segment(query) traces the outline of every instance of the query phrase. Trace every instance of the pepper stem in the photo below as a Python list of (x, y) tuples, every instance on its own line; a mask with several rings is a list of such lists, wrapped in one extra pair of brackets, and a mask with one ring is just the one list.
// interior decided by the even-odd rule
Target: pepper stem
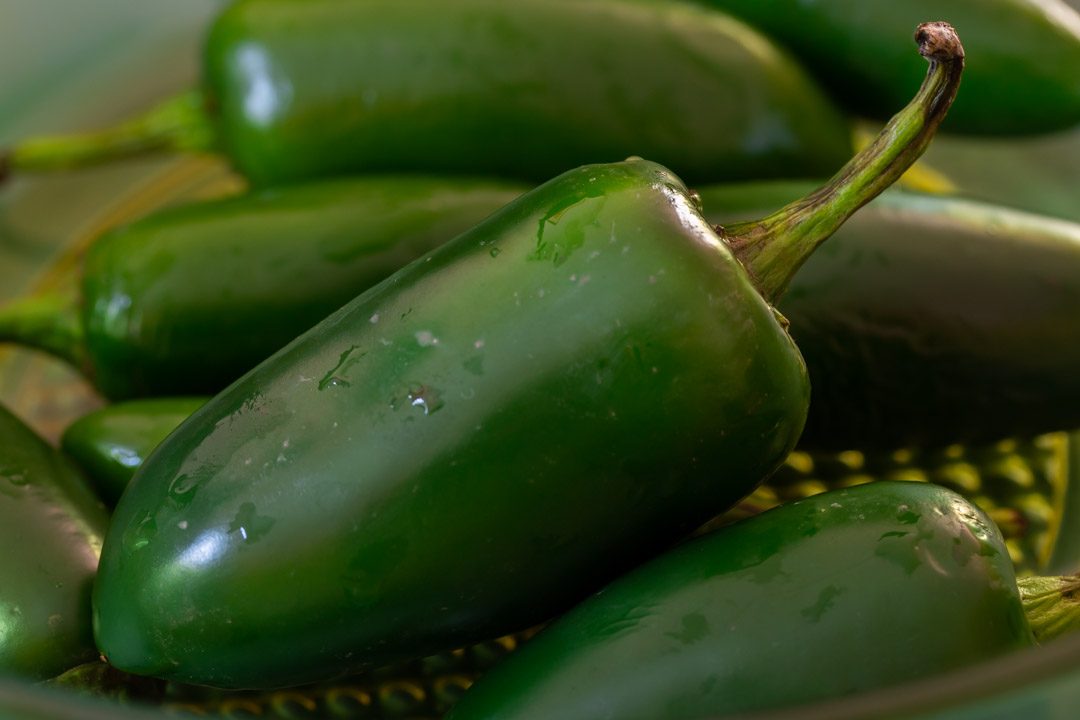
[(0, 343), (10, 342), (41, 350), (69, 362), (85, 374), (91, 370), (85, 344), (85, 337), (78, 310), (78, 302), (72, 293), (63, 294), (58, 293), (26, 297), (0, 307)]
[(1018, 578), (1017, 583), (1024, 608), (1030, 626), (1037, 641), (1043, 643), (1063, 635), (1080, 630), (1080, 575)]
[(161, 103), (146, 113), (110, 128), (72, 135), (46, 136), (28, 139), (0, 152), (0, 184), (11, 174), (26, 171), (45, 171), (86, 166), (110, 160), (161, 150), (180, 151), (209, 151), (214, 145), (213, 129), (205, 110), (204, 98), (199, 91), (190, 91)]
[(754, 279), (763, 295), (771, 302), (778, 300), (797, 270), (818, 245), (830, 236), (857, 210), (897, 180), (924, 152), (956, 95), (964, 65), (964, 50), (953, 28), (945, 22), (920, 24), (914, 36), (920, 53), (929, 61), (929, 69), (920, 89), (910, 103), (892, 118), (872, 142), (855, 156), (825, 185), (810, 195), (787, 206), (762, 220), (742, 223), (718, 229)]

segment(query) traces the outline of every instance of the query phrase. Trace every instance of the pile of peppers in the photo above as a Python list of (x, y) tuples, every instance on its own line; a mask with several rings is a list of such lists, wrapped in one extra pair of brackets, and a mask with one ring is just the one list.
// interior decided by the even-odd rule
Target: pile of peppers
[[(1080, 126), (1080, 14), (1054, 0), (957, 0), (948, 8), (913, 0), (853, 12), (846, 2), (762, 3), (726, 0), (237, 0), (207, 28), (198, 86), (112, 128), (20, 139), (0, 152), (0, 185), (146, 153), (213, 152), (226, 159), (247, 189), (232, 196), (161, 210), (95, 238), (72, 285), (0, 304), (0, 338), (67, 361), (101, 397), (101, 409), (72, 421), (55, 447), (23, 420), (34, 413), (0, 407), (0, 548), (0, 603), (0, 717), (155, 718), (168, 711), (225, 717), (702, 720), (840, 702), (1047, 651), (1080, 626), (1080, 557), (1059, 517), (1070, 486), (1080, 489), (1080, 224), (901, 185), (937, 132), (1025, 136)], [(890, 118), (861, 150), (853, 148), (853, 121)]]

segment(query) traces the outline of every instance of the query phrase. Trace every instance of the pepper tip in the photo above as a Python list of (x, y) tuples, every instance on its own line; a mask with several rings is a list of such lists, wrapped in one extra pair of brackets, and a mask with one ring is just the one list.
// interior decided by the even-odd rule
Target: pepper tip
[(925, 22), (919, 25), (915, 33), (915, 40), (918, 44), (920, 54), (927, 58), (943, 62), (948, 61), (962, 60), (964, 56), (964, 49), (953, 27), (948, 22)]

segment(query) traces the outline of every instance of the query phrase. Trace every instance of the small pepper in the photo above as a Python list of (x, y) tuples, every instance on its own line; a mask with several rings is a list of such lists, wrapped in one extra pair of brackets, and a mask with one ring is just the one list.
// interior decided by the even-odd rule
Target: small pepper
[(851, 214), (896, 179), (924, 150), (957, 92), (964, 54), (950, 26), (927, 23), (916, 35), (931, 68), (916, 98), (824, 188), (759, 222), (731, 226), (719, 236), (700, 213), (690, 192), (669, 170), (644, 160), (576, 168), (519, 198), (475, 228), (418, 260), (346, 305), (214, 398), (156, 449), (118, 502), (95, 588), (95, 638), (109, 661), (122, 670), (226, 687), (288, 685), (406, 657), (420, 656), (528, 627), (567, 607), (587, 591), (673, 542), (745, 495), (784, 460), (802, 429), (810, 394), (803, 361), (772, 305), (803, 260)]
[(137, 469), (154, 449), (178, 426), (206, 402), (207, 398), (162, 398), (114, 404), (90, 413), (71, 424), (64, 432), (61, 439), (61, 447), (86, 473), (99, 495), (110, 507), (114, 506)]

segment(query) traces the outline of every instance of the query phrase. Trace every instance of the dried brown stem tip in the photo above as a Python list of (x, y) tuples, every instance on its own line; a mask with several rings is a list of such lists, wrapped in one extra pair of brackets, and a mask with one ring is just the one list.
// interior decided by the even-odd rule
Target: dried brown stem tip
[(954, 29), (951, 25), (945, 22), (928, 22), (918, 26), (915, 35), (915, 40), (918, 44), (920, 54), (929, 59), (945, 62), (964, 58), (964, 50)]

